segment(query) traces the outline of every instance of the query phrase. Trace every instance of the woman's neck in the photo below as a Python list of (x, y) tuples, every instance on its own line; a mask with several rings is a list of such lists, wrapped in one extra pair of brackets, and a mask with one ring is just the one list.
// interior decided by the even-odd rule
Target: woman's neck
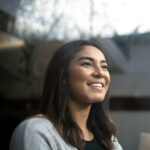
[(87, 105), (83, 105), (76, 102), (77, 101), (70, 100), (69, 103), (69, 107), (74, 120), (75, 120), (75, 121), (80, 128), (83, 134), (83, 139), (89, 141), (93, 139), (93, 135), (91, 131), (87, 128), (87, 122), (91, 107), (91, 104)]

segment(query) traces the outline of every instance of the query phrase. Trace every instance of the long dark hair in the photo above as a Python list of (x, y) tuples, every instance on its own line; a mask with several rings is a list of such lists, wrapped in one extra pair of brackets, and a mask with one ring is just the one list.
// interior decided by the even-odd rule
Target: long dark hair
[[(66, 44), (58, 50), (56, 51), (51, 60), (48, 66), (45, 78), (44, 86), (42, 96), (41, 98), (42, 102), (41, 113), (42, 113), (52, 122), (63, 139), (68, 143), (76, 147), (80, 150), (83, 150), (84, 146), (84, 142), (82, 139), (82, 134), (81, 130), (74, 120), (73, 119), (70, 111), (68, 106), (68, 102), (69, 88), (67, 84), (64, 84), (64, 81), (67, 81), (68, 77), (68, 67), (75, 54), (83, 48), (83, 46), (87, 46), (87, 45), (96, 47), (97, 48), (101, 51), (103, 52), (102, 48), (99, 45), (89, 41), (81, 40), (76, 40), (78, 41), (73, 41)], [(92, 104), (88, 119), (87, 124), (88, 129), (94, 134), (94, 138), (108, 150), (112, 150), (113, 146), (112, 137), (115, 133), (115, 129), (116, 129), (114, 124), (111, 120), (109, 116), (109, 100), (106, 95), (104, 102)]]

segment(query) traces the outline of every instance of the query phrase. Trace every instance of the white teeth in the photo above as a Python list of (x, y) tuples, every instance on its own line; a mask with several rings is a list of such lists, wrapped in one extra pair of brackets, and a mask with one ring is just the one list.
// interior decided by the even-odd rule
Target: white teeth
[(94, 83), (89, 86), (96, 87), (102, 87), (102, 84), (100, 83)]

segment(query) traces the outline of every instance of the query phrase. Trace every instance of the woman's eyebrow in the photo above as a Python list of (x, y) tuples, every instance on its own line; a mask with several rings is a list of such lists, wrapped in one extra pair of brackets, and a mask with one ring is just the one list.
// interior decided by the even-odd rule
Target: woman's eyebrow
[[(86, 59), (86, 60), (90, 60), (90, 61), (94, 62), (94, 59), (90, 57), (84, 56), (86, 57), (80, 57), (78, 60), (78, 61)], [(104, 59), (105, 60), (101, 60), (100, 63), (106, 63), (107, 65), (107, 61)]]
[(80, 57), (78, 60), (78, 61), (86, 59), (87, 60), (89, 60), (93, 62), (95, 60), (93, 58), (85, 56), (86, 57)]

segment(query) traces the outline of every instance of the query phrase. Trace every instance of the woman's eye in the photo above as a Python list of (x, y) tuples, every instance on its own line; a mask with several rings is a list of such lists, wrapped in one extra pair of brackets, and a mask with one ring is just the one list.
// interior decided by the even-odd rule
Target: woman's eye
[(92, 66), (92, 64), (88, 62), (84, 62), (83, 64), (82, 62), (82, 66)]
[(102, 68), (108, 70), (108, 66), (107, 65), (103, 65)]

